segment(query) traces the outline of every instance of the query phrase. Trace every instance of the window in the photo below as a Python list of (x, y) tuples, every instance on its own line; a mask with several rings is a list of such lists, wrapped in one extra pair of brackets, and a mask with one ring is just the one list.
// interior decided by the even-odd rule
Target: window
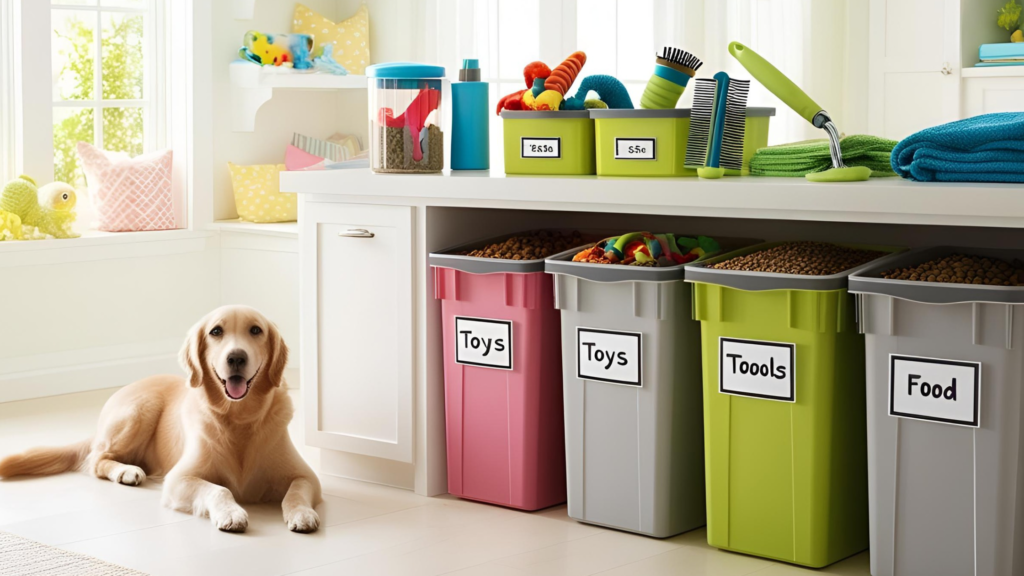
[(157, 126), (160, 116), (155, 96), (162, 88), (155, 64), (158, 0), (98, 0), (54, 0), (50, 12), (52, 79), (54, 179), (83, 187), (84, 181), (75, 149), (78, 141), (88, 142), (107, 150), (124, 152), (134, 157), (162, 145)]
[(15, 78), (14, 62), (15, 46), (15, 18), (13, 2), (9, 0), (0, 0), (0, 182), (5, 182), (14, 176), (16, 161), (15, 131), (16, 119), (14, 100)]

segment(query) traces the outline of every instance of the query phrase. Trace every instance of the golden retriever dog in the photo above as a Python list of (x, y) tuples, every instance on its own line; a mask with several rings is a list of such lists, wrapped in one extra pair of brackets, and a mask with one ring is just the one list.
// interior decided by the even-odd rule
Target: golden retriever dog
[(96, 438), (61, 448), (38, 448), (0, 460), (0, 479), (23, 475), (54, 474), (78, 469), (123, 485), (138, 486), (149, 476), (164, 475), (162, 501), (165, 506), (199, 516), (208, 516), (219, 530), (242, 533), (248, 526), (248, 514), (238, 503), (282, 502), (284, 521), (291, 531), (307, 533), (318, 529), (320, 520), (314, 508), (322, 500), (319, 480), (294, 447), (286, 428), (295, 411), (282, 376), (289, 352), (275, 325), (255, 310), (241, 306), (225, 306), (210, 313), (191, 329), (179, 357), (187, 376), (157, 376), (138, 381), (117, 391), (102, 408)]

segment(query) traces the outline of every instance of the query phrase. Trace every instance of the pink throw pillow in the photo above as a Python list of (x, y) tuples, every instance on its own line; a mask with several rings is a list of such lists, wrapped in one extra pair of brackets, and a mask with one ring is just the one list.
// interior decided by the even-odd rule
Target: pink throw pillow
[(79, 142), (77, 149), (89, 186), (90, 197), (97, 213), (99, 231), (142, 231), (175, 229), (175, 213), (172, 194), (172, 151), (168, 150), (131, 158), (123, 153), (105, 151), (84, 142)]
[(324, 158), (315, 155), (305, 151), (293, 145), (289, 144), (286, 149), (286, 153), (285, 164), (288, 171), (317, 170), (323, 170)]

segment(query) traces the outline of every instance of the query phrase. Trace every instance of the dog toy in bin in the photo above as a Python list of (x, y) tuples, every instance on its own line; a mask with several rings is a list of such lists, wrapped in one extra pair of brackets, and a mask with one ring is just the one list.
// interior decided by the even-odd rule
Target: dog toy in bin
[(649, 267), (669, 267), (688, 263), (720, 251), (720, 247), (714, 239), (704, 236), (694, 238), (679, 236), (672, 234), (653, 234), (649, 232), (635, 232), (603, 240), (575, 255), (572, 261), (586, 263), (627, 265)]

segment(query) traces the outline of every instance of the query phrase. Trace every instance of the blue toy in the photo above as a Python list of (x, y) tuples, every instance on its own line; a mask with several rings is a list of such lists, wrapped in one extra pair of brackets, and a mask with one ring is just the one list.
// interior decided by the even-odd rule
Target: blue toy
[(585, 104), (587, 95), (592, 91), (597, 93), (600, 99), (611, 109), (633, 109), (634, 107), (628, 92), (624, 84), (614, 77), (609, 75), (592, 75), (582, 80), (576, 95), (565, 99), (562, 109), (569, 110), (582, 110), (586, 108)]

